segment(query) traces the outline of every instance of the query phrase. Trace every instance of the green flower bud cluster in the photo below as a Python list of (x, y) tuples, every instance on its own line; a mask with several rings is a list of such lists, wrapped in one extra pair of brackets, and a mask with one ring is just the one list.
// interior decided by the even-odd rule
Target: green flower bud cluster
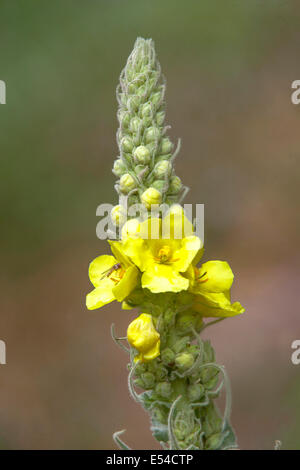
[(127, 206), (142, 202), (149, 211), (152, 205), (164, 203), (170, 204), (179, 202), (185, 193), (187, 188), (183, 186), (179, 177), (175, 175), (173, 161), (179, 149), (179, 145), (176, 150), (166, 133), (168, 128), (165, 124), (165, 104), (164, 99), (166, 87), (155, 52), (153, 40), (149, 39), (137, 38), (134, 48), (120, 77), (120, 83), (117, 89), (117, 97), (119, 105), (118, 115), (119, 127), (117, 134), (117, 139), (120, 155), (115, 161), (113, 167), (113, 172), (118, 178), (116, 188), (120, 197), (120, 204), (127, 198)]
[[(131, 366), (131, 371), (134, 376), (134, 385), (145, 391), (139, 394), (139, 399), (150, 415), (153, 435), (160, 442), (165, 442), (171, 445), (170, 434), (174, 439), (176, 449), (222, 449), (235, 446), (235, 437), (228, 421), (222, 419), (221, 415), (215, 403), (222, 387), (220, 372), (221, 368), (215, 361), (215, 353), (209, 341), (203, 341), (197, 332), (201, 329), (202, 321), (198, 315), (192, 315), (189, 310), (176, 312), (174, 301), (170, 295), (170, 304), (169, 309), (165, 304), (159, 309), (159, 304), (152, 305), (148, 302), (148, 308), (157, 319), (156, 326), (157, 330), (160, 334), (161, 344), (160, 356), (149, 362), (139, 363), (135, 366)], [(172, 416), (170, 419), (171, 406), (179, 399)]]

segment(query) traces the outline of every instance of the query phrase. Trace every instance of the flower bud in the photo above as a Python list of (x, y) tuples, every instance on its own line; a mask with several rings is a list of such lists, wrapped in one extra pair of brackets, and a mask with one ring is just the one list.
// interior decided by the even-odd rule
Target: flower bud
[(158, 92), (153, 93), (151, 97), (151, 101), (153, 105), (156, 105), (161, 101), (162, 97), (162, 93), (160, 91), (156, 91)]
[(126, 194), (136, 187), (136, 183), (134, 179), (129, 173), (124, 173), (120, 179), (120, 188), (122, 192)]
[(120, 177), (126, 170), (126, 166), (123, 160), (119, 158), (115, 160), (113, 168), (113, 172), (116, 176)]
[(127, 221), (122, 228), (122, 233), (121, 231), (122, 236), (122, 240), (125, 240), (129, 238), (137, 238), (140, 230), (140, 221), (139, 223), (138, 219), (135, 218)]
[(172, 387), (170, 383), (168, 382), (161, 382), (157, 384), (155, 390), (157, 394), (164, 398), (168, 398), (171, 396), (172, 392)]
[(158, 126), (162, 126), (164, 122), (165, 118), (165, 112), (163, 111), (161, 111), (156, 114), (156, 122)]
[(177, 194), (182, 188), (182, 184), (180, 178), (177, 176), (173, 176), (170, 181), (170, 184), (169, 189), (172, 194)]
[(148, 209), (150, 209), (152, 205), (159, 204), (162, 202), (162, 196), (160, 192), (156, 189), (152, 187), (151, 187), (144, 191), (141, 197), (141, 201), (145, 206)]
[(129, 94), (135, 94), (137, 90), (137, 86), (136, 82), (132, 82), (128, 84), (127, 90)]
[(136, 162), (140, 164), (145, 165), (150, 162), (150, 158), (151, 158), (149, 149), (145, 146), (141, 145), (142, 146), (139, 146), (135, 149), (133, 154)]
[(179, 315), (176, 322), (176, 325), (180, 333), (187, 333), (191, 331), (191, 330), (194, 326), (196, 321), (196, 316), (191, 313), (186, 313)]
[(127, 107), (131, 112), (136, 111), (140, 103), (140, 98), (139, 100), (138, 96), (135, 95), (131, 97), (127, 100)]
[(131, 138), (127, 137), (123, 137), (121, 141), (121, 147), (124, 152), (131, 152), (133, 149), (133, 143)]
[(172, 169), (172, 167), (171, 163), (167, 160), (162, 160), (156, 164), (154, 168), (154, 174), (157, 178), (162, 179), (169, 175)]
[(166, 365), (172, 364), (175, 360), (175, 353), (169, 348), (165, 348), (161, 353), (161, 358), (163, 363)]
[(140, 86), (137, 90), (137, 93), (138, 95), (143, 97), (147, 92), (147, 87), (144, 85)]
[(134, 380), (135, 385), (141, 388), (144, 388), (144, 381), (140, 378), (138, 378)]
[(112, 221), (115, 226), (119, 226), (122, 225), (126, 222), (127, 216), (125, 208), (121, 205), (115, 205), (111, 211), (110, 216)]
[(129, 126), (130, 120), (130, 113), (126, 112), (127, 111), (120, 110), (118, 114), (119, 121), (121, 125), (123, 128), (127, 128)]
[(129, 127), (131, 132), (134, 133), (138, 132), (141, 122), (141, 120), (137, 117), (133, 117), (130, 122), (130, 126)]
[(218, 375), (216, 375), (210, 379), (206, 382), (205, 383), (205, 389), (210, 390), (211, 390), (215, 389), (219, 381), (219, 379)]
[(171, 152), (173, 147), (173, 145), (169, 138), (163, 138), (161, 144), (160, 149), (162, 154), (167, 154)]
[(145, 139), (146, 143), (150, 143), (157, 140), (159, 138), (160, 134), (160, 132), (158, 128), (156, 127), (149, 127), (146, 131), (145, 135)]
[(166, 368), (161, 364), (157, 365), (156, 364), (155, 373), (157, 380), (161, 381), (165, 379), (165, 378), (168, 374), (168, 372)]
[[(153, 419), (158, 422), (163, 423), (167, 421), (168, 416), (167, 412), (163, 412), (163, 410), (158, 408), (153, 407), (152, 414)], [(162, 442), (162, 436), (160, 433), (162, 432), (159, 427), (155, 429), (152, 428), (152, 430), (154, 437), (158, 439), (158, 441)]]
[(152, 105), (149, 103), (144, 103), (141, 107), (141, 116), (144, 118), (148, 118), (152, 116)]
[(208, 449), (213, 450), (218, 449), (221, 443), (222, 439), (223, 438), (222, 433), (216, 433), (207, 438), (205, 444), (205, 449)]
[(161, 193), (165, 192), (168, 187), (168, 183), (167, 185), (166, 182), (162, 180), (157, 180), (152, 183), (152, 187), (156, 189)]
[(146, 389), (150, 389), (154, 387), (155, 385), (155, 375), (150, 372), (146, 372), (141, 375), (142, 382), (143, 380), (144, 388)]
[(130, 324), (127, 330), (127, 336), (129, 344), (135, 348), (140, 353), (135, 358), (135, 362), (139, 360), (143, 362), (151, 361), (160, 355), (160, 334), (156, 330), (153, 323), (152, 316), (149, 314), (143, 313)]
[(138, 376), (147, 371), (147, 367), (146, 364), (142, 363), (140, 363), (136, 365), (135, 371), (135, 375)]
[(187, 390), (188, 396), (190, 401), (197, 401), (203, 397), (205, 390), (203, 385), (201, 384), (191, 384), (193, 385), (189, 385)]
[(192, 354), (186, 352), (182, 352), (176, 356), (175, 362), (177, 367), (182, 370), (187, 370), (191, 368), (194, 362), (194, 359)]

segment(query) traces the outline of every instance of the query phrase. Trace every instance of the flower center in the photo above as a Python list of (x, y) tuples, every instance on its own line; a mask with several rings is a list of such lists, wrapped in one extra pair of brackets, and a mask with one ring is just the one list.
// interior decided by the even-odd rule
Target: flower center
[(118, 267), (118, 268), (111, 271), (108, 275), (109, 278), (116, 284), (118, 284), (123, 277), (125, 273), (125, 269), (121, 268), (123, 267)]
[(157, 259), (159, 263), (165, 263), (169, 261), (170, 261), (172, 253), (171, 249), (169, 246), (165, 245), (159, 250), (158, 255)]

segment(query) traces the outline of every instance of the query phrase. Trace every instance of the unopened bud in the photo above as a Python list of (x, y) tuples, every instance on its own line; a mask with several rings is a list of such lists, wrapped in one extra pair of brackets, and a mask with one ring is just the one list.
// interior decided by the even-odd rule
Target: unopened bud
[(172, 387), (170, 383), (168, 382), (161, 382), (157, 384), (155, 389), (156, 393), (164, 398), (168, 398), (171, 396), (172, 392)]
[(135, 385), (141, 388), (144, 388), (144, 383), (142, 379), (140, 378), (138, 378), (134, 380)]
[(168, 373), (167, 369), (162, 365), (164, 364), (157, 364), (155, 370), (155, 374), (158, 381), (163, 381), (168, 374)]
[(114, 225), (117, 226), (123, 225), (126, 221), (127, 217), (126, 216), (126, 212), (125, 208), (121, 205), (117, 205), (115, 206), (114, 206), (110, 213), (111, 219)]
[(166, 365), (172, 364), (175, 360), (175, 353), (169, 348), (165, 348), (161, 353), (161, 358), (163, 363)]
[(181, 333), (188, 333), (193, 328), (196, 321), (196, 316), (191, 313), (185, 313), (178, 316), (177, 320), (176, 325), (178, 329)]
[(127, 100), (127, 108), (131, 111), (135, 111), (138, 107), (140, 103), (140, 99), (135, 95), (131, 97)]
[(147, 389), (150, 389), (154, 387), (155, 385), (155, 375), (150, 372), (146, 372), (141, 375), (141, 379), (142, 379), (144, 383), (144, 387)]
[(144, 85), (140, 86), (137, 90), (137, 94), (140, 96), (144, 96), (147, 91), (147, 87)]
[(131, 132), (134, 133), (138, 132), (141, 122), (141, 120), (137, 117), (133, 117), (130, 122), (130, 126), (129, 127)]
[(142, 146), (139, 146), (135, 149), (133, 154), (136, 162), (140, 164), (144, 165), (150, 162), (150, 153), (149, 149), (145, 146), (141, 145)]
[(152, 205), (159, 204), (162, 202), (162, 196), (160, 192), (156, 189), (152, 187), (151, 187), (144, 191), (141, 197), (141, 202), (144, 204), (147, 209), (150, 209)]
[(159, 138), (160, 134), (160, 132), (158, 128), (156, 127), (152, 127), (148, 128), (145, 134), (145, 139), (146, 143), (150, 143), (157, 140)]
[(160, 147), (162, 155), (163, 154), (167, 154), (171, 152), (173, 147), (173, 145), (169, 138), (163, 138), (161, 143), (161, 147)]
[(194, 359), (192, 354), (186, 352), (182, 352), (176, 356), (175, 362), (178, 368), (182, 370), (187, 370), (191, 368), (194, 362)]
[(154, 174), (157, 178), (162, 179), (169, 175), (172, 169), (172, 167), (171, 163), (167, 160), (162, 160), (156, 164), (154, 168)]
[(130, 120), (130, 114), (128, 112), (121, 110), (120, 110), (118, 114), (119, 121), (120, 123), (123, 128), (127, 128), (129, 126)]
[(177, 176), (175, 176), (171, 178), (170, 183), (169, 189), (171, 193), (175, 194), (179, 193), (179, 192), (182, 188), (182, 184), (180, 178)]
[(151, 97), (151, 102), (154, 104), (152, 105), (156, 105), (161, 101), (162, 97), (162, 93), (159, 91), (155, 92)]
[(188, 391), (188, 396), (191, 401), (196, 401), (200, 399), (201, 399), (204, 394), (205, 390), (203, 385), (201, 384), (193, 384), (189, 386), (188, 385), (187, 393)]
[(141, 108), (141, 115), (143, 118), (147, 118), (152, 116), (152, 105), (149, 103), (144, 103)]
[(164, 122), (165, 116), (165, 112), (163, 111), (161, 111), (156, 114), (156, 122), (158, 126), (162, 126)]
[(216, 433), (207, 438), (205, 444), (205, 448), (208, 449), (213, 450), (218, 449), (219, 445), (220, 446), (222, 438), (222, 433)]
[(121, 147), (124, 152), (131, 152), (133, 148), (133, 142), (131, 138), (127, 137), (123, 137), (121, 141)]
[(118, 159), (114, 161), (113, 172), (116, 176), (120, 177), (126, 170), (126, 166), (123, 160), (122, 159)]
[(134, 179), (129, 173), (124, 173), (126, 174), (123, 174), (120, 180), (120, 188), (122, 192), (126, 194), (136, 187), (136, 183)]

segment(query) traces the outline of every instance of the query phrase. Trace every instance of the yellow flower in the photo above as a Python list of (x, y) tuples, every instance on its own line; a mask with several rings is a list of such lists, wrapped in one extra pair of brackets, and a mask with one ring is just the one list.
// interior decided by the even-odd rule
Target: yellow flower
[(138, 270), (122, 252), (120, 242), (110, 242), (112, 253), (113, 251), (114, 256), (104, 255), (98, 257), (92, 261), (89, 267), (89, 277), (95, 289), (86, 296), (86, 307), (91, 310), (99, 308), (115, 300), (121, 302), (130, 294), (137, 284), (139, 274)]
[(124, 252), (142, 272), (142, 288), (148, 288), (152, 293), (171, 292), (179, 292), (183, 290), (187, 290), (189, 286), (189, 279), (183, 275), (199, 252), (202, 246), (202, 242), (197, 236), (193, 235), (193, 228), (191, 223), (185, 218), (182, 208), (180, 212), (177, 206), (174, 212), (170, 211), (168, 215), (162, 219), (156, 218), (150, 218), (140, 224), (139, 231), (139, 238), (128, 238), (123, 241)]
[(193, 308), (204, 317), (229, 317), (244, 313), (245, 310), (238, 301), (231, 304), (230, 291), (234, 277), (232, 270), (227, 262), (215, 260), (217, 261), (209, 261), (203, 264), (200, 268), (194, 267), (190, 267), (187, 274), (191, 281), (191, 291), (196, 294)]
[(160, 352), (160, 334), (156, 330), (154, 326), (152, 316), (149, 314), (143, 313), (129, 324), (127, 331), (127, 336), (129, 344), (135, 348), (139, 353), (134, 360), (136, 363), (139, 359), (142, 362), (147, 362), (152, 360), (159, 356)]

